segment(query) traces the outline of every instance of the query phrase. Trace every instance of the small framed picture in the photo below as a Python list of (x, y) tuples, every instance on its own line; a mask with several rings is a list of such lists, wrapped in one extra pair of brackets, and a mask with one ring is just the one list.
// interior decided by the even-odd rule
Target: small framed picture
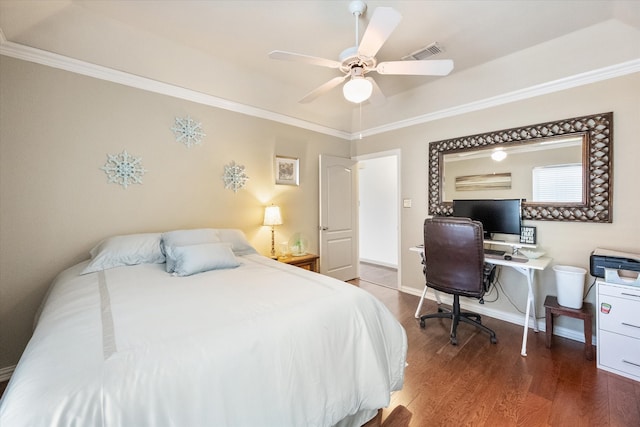
[(520, 243), (529, 244), (536, 244), (536, 227), (532, 226), (521, 226), (521, 228)]
[(275, 168), (276, 176), (275, 183), (282, 185), (299, 185), (299, 159), (297, 158), (281, 156), (275, 156)]

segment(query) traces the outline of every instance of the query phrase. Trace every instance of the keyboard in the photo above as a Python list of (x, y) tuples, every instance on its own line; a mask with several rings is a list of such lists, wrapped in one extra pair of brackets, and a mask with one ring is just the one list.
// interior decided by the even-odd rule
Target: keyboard
[(504, 256), (505, 252), (505, 251), (498, 250), (492, 249), (484, 249), (484, 251), (485, 255), (502, 256)]

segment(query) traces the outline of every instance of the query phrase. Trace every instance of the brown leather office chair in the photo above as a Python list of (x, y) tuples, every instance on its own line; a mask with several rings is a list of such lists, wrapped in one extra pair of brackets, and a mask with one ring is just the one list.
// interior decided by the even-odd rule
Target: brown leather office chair
[(425, 328), (425, 319), (434, 318), (452, 318), (450, 338), (453, 345), (457, 345), (457, 325), (461, 321), (475, 326), (490, 334), (490, 342), (495, 344), (497, 340), (495, 332), (482, 324), (480, 315), (461, 311), (459, 300), (460, 296), (477, 298), (481, 299), (493, 279), (495, 266), (484, 263), (483, 227), (481, 223), (467, 218), (445, 217), (435, 217), (424, 221), (424, 246), (426, 278), (426, 286), (453, 295), (452, 311), (446, 311), (440, 308), (437, 313), (428, 314), (420, 317), (420, 327)]

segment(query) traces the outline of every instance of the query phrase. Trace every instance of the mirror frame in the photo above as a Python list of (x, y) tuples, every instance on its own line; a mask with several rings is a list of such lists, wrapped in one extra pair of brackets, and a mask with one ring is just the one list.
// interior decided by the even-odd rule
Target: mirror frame
[(473, 135), (429, 143), (428, 162), (429, 177), (428, 192), (428, 211), (429, 215), (452, 216), (452, 201), (443, 201), (444, 155), (456, 152), (493, 148), (500, 146), (525, 144), (534, 140), (565, 136), (572, 134), (579, 136), (584, 135), (583, 178), (585, 198), (582, 203), (522, 202), (522, 220), (533, 220), (612, 223), (613, 157), (613, 112), (603, 113)]

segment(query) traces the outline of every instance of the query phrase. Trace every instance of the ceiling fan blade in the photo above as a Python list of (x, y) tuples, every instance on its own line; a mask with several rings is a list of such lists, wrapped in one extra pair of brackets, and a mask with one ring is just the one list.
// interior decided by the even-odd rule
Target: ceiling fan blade
[(372, 84), (373, 88), (371, 96), (369, 99), (369, 101), (372, 105), (377, 106), (384, 104), (386, 102), (386, 98), (382, 91), (373, 78), (369, 77), (366, 77), (366, 80), (369, 80)]
[(298, 103), (308, 103), (314, 100), (318, 97), (334, 88), (344, 81), (349, 75), (336, 77), (332, 79), (310, 92), (301, 99)]
[(390, 7), (377, 7), (375, 10), (358, 48), (358, 54), (364, 57), (373, 58), (397, 26), (402, 18), (401, 13)]
[(375, 70), (376, 71), (381, 74), (404, 75), (429, 75), (442, 76), (447, 75), (453, 70), (454, 65), (452, 60), (419, 60), (415, 61), (398, 61), (382, 62), (378, 64)]
[(313, 65), (321, 66), (331, 68), (339, 68), (341, 65), (341, 63), (337, 61), (312, 56), (289, 52), (275, 50), (269, 53), (269, 57), (272, 59), (293, 61), (296, 62), (301, 62)]

